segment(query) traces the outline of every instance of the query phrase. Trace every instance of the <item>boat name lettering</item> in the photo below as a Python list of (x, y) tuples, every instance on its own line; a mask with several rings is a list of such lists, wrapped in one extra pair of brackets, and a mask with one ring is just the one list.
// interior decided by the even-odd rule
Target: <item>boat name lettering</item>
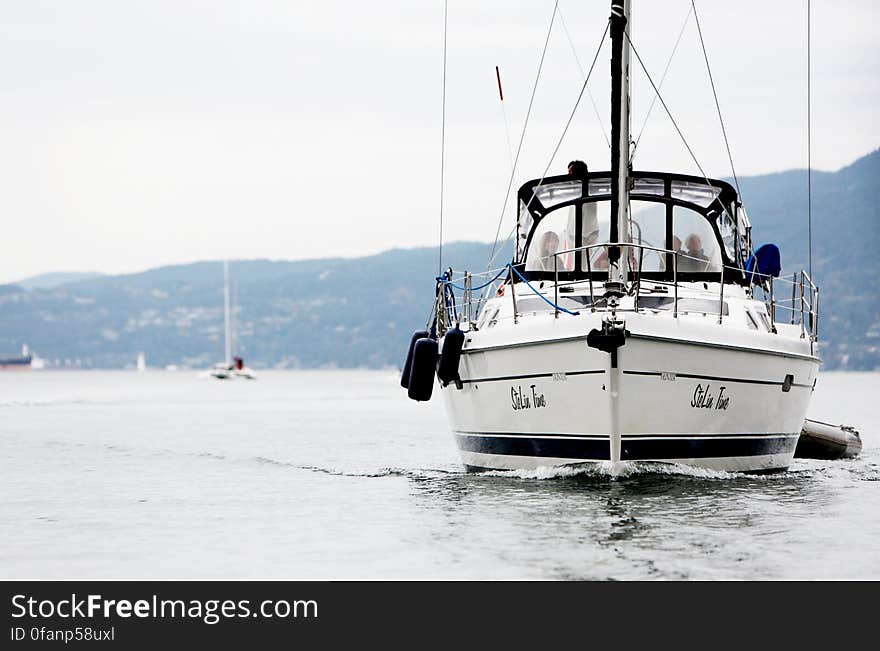
[(690, 407), (700, 409), (708, 409), (725, 410), (729, 407), (730, 397), (724, 393), (726, 389), (726, 386), (721, 386), (716, 395), (711, 392), (711, 385), (707, 384), (704, 388), (702, 384), (698, 384), (694, 392)]
[(567, 381), (567, 374), (564, 372), (553, 372), (552, 377), (553, 381)]
[(536, 392), (535, 387), (537, 385), (531, 384), (528, 389), (524, 389), (521, 385), (515, 387), (511, 387), (511, 403), (512, 409), (516, 411), (527, 409), (548, 407), (544, 394)]
[(673, 372), (661, 372), (661, 381), (675, 381), (676, 379), (676, 374)]

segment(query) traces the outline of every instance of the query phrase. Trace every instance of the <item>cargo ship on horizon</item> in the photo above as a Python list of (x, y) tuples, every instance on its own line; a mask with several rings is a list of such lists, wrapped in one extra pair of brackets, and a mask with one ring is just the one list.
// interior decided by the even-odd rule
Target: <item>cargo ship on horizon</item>
[(24, 345), (20, 356), (10, 357), (0, 357), (0, 371), (31, 370), (33, 360), (33, 356), (29, 351), (28, 346)]

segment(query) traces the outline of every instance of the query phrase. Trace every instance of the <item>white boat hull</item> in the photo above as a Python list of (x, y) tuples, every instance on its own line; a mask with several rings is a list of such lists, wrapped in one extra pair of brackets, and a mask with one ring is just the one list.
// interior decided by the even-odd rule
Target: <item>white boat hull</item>
[(233, 368), (231, 369), (223, 367), (221, 368), (217, 368), (210, 371), (210, 376), (219, 379), (246, 379), (251, 380), (256, 379), (256, 374), (247, 367), (240, 369)]
[(616, 369), (611, 366), (611, 354), (587, 346), (586, 335), (466, 350), (461, 362), (461, 389), (452, 384), (441, 390), (462, 461), (471, 469), (521, 469), (612, 461), (613, 451), (621, 461), (645, 461), (675, 463), (724, 471), (771, 471), (786, 469), (792, 461), (818, 369), (818, 360), (810, 354), (808, 344), (801, 353), (738, 345), (729, 341), (712, 341), (712, 325), (671, 323), (679, 332), (657, 333), (658, 326), (671, 321), (655, 319), (641, 332), (652, 332), (652, 337), (638, 335), (647, 318), (630, 314), (626, 344), (618, 349)]

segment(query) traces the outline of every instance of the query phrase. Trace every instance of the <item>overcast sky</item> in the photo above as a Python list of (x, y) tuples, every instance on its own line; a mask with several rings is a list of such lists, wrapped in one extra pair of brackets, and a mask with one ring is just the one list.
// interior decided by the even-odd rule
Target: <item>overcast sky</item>
[[(443, 1), (161, 0), (3, 0), (0, 4), (0, 209), (2, 220), (0, 283), (47, 271), (130, 272), (166, 264), (227, 257), (291, 259), (369, 254), (397, 246), (436, 245), (438, 237)], [(493, 239), (511, 167), (503, 114), (516, 149), (554, 1), (449, 1), (445, 240)], [(696, 3), (739, 176), (806, 166), (806, 0), (703, 2)], [(880, 55), (877, 2), (813, 0), (813, 159), (815, 168), (835, 170), (880, 146)], [(588, 68), (610, 12), (608, 0), (561, 0), (513, 186), (541, 175), (579, 90), (582, 75), (562, 25), (568, 28), (581, 67)], [(731, 174), (692, 15), (661, 92), (704, 169), (712, 177)], [(634, 0), (633, 41), (653, 78), (658, 81), (690, 7), (690, 0)], [(698, 172), (659, 104), (653, 111), (636, 157), (635, 168)], [(585, 100), (551, 170), (561, 174), (568, 159), (584, 158), (593, 170), (609, 168), (609, 152), (591, 103)], [(590, 82), (603, 124), (609, 129), (609, 49), (606, 42)], [(637, 135), (653, 93), (634, 61), (632, 128)], [(494, 66), (501, 67), (505, 93), (503, 113), (496, 87)]]

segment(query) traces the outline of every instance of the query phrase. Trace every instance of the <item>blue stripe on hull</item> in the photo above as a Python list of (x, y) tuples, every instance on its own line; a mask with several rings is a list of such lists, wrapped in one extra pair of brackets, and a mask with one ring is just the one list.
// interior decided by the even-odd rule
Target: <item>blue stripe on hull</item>
[(459, 449), (479, 453), (501, 455), (566, 458), (590, 460), (608, 460), (610, 453), (609, 439), (577, 439), (571, 438), (557, 439), (521, 436), (477, 436), (457, 433), (456, 438)]
[[(677, 437), (650, 439), (633, 439), (623, 438), (621, 446), (621, 460), (640, 460), (685, 459), (731, 457), (741, 457), (793, 453), (798, 439), (798, 434), (745, 435), (727, 435), (709, 438)], [(578, 459), (586, 461), (607, 461), (610, 457), (609, 439), (581, 439), (572, 437), (550, 438), (523, 435), (507, 436), (478, 435), (462, 433), (455, 433), (458, 449), (484, 454)]]
[(730, 436), (714, 438), (688, 438), (633, 440), (624, 438), (621, 443), (621, 460), (644, 460), (743, 457), (778, 454), (793, 453), (798, 439), (797, 435), (771, 435), (758, 438), (738, 438)]

